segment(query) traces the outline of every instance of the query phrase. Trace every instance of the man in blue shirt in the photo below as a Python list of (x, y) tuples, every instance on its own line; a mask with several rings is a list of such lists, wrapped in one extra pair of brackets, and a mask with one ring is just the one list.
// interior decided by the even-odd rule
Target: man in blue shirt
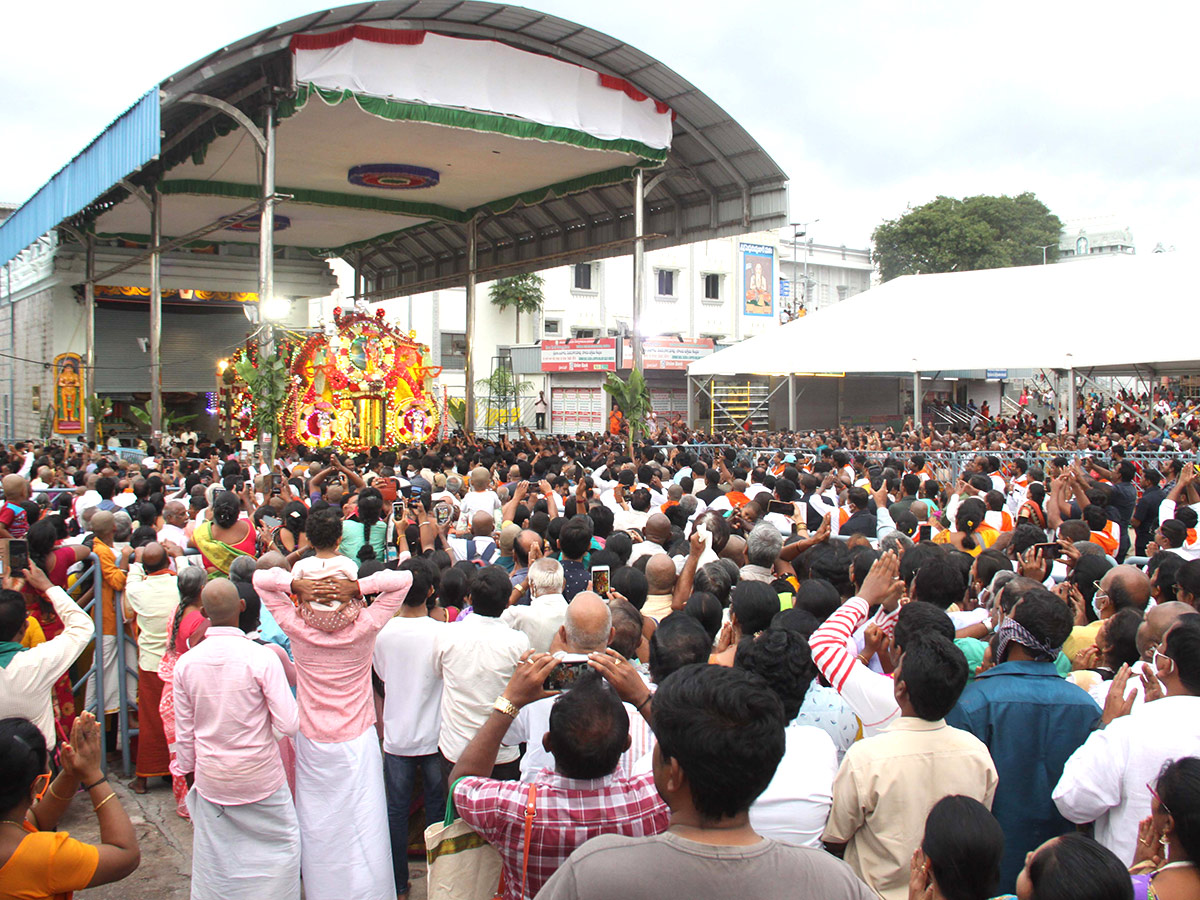
[(1087, 693), (1062, 678), (1053, 664), (1063, 643), (1070, 634), (1074, 619), (1067, 605), (1048, 591), (1038, 587), (1026, 593), (997, 631), (996, 666), (980, 674), (946, 718), (947, 724), (973, 733), (988, 746), (1000, 778), (992, 809), (1005, 834), (1000, 889), (1012, 892), (1026, 854), (1050, 838), (1072, 831), (1075, 827), (1060, 815), (1051, 797), (1067, 760), (1095, 728), (1102, 711)]

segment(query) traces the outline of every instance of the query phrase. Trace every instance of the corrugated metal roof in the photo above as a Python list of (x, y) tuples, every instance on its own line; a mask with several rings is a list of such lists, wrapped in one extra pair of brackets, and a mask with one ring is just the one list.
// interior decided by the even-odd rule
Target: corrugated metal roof
[(111, 124), (90, 144), (56, 174), (30, 198), (0, 224), (0, 266), (10, 261), (41, 236), (77, 213), (120, 181), (158, 156), (160, 145), (160, 102), (157, 88), (150, 91)]
[[(336, 29), (351, 23), (394, 23), (457, 37), (494, 40), (623, 78), (648, 95), (669, 104), (676, 113), (672, 150), (663, 168), (646, 176), (654, 186), (647, 196), (646, 233), (664, 235), (646, 244), (653, 248), (773, 228), (787, 222), (787, 176), (743, 128), (701, 91), (661, 62), (610, 36), (535, 10), (473, 0), (392, 0), (341, 7), (309, 14), (250, 35), (190, 65), (161, 83), (162, 168), (171, 166), (235, 126), (218, 112), (179, 101), (191, 91), (225, 99), (256, 119), (271, 90), (291, 85), (291, 58), (286, 48), (293, 34)], [(479, 265), (490, 278), (525, 270), (550, 257), (556, 265), (631, 252), (633, 200), (629, 184), (614, 184), (485, 217), (479, 222)], [(460, 282), (466, 271), (466, 226), (431, 221), (354, 255), (351, 260), (376, 287), (398, 294)], [(82, 204), (41, 227), (45, 231), (91, 202), (89, 213), (101, 211), (126, 198), (123, 189), (108, 190), (117, 177), (95, 190)]]

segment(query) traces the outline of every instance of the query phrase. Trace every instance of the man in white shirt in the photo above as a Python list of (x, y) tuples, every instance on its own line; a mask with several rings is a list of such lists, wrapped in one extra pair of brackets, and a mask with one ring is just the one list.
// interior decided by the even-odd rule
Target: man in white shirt
[(426, 827), (443, 819), (447, 795), (438, 752), (443, 682), (432, 664), (436, 639), (447, 626), (428, 616), (427, 602), (433, 587), (421, 564), (409, 562), (401, 566), (413, 573), (413, 583), (398, 614), (378, 633), (373, 654), (374, 668), (384, 686), (383, 721), (384, 773), (395, 883), (400, 894), (409, 882), (408, 858), (409, 812), (417, 771), (422, 774)]
[[(470, 596), (473, 613), (437, 633), (433, 657), (434, 672), (443, 679), (442, 718), (438, 742), (444, 776), (448, 776), (454, 763), (490, 716), (493, 704), (503, 692), (517, 664), (530, 649), (529, 639), (524, 633), (510, 628), (499, 618), (507, 607), (512, 587), (506, 572), (498, 566), (489, 566), (478, 571)], [(512, 781), (518, 777), (517, 748), (501, 748), (492, 777)]]
[(171, 623), (181, 600), (176, 577), (171, 570), (171, 560), (161, 544), (152, 542), (136, 551), (135, 560), (129, 567), (124, 597), (126, 615), (136, 616), (138, 628), (138, 698), (139, 734), (134, 791), (145, 793), (148, 778), (169, 775), (169, 753), (159, 708), (162, 697), (163, 681), (158, 675), (158, 669), (165, 651)]
[(157, 538), (160, 543), (173, 543), (181, 549), (187, 549), (189, 541), (188, 535), (185, 529), (188, 521), (187, 510), (184, 504), (177, 500), (170, 500), (165, 503), (162, 515), (164, 523), (162, 528), (158, 531)]
[[(1152, 665), (1167, 696), (1138, 705), (1132, 713), (1124, 714), (1135, 705), (1130, 695), (1122, 705), (1106, 704), (1102, 718), (1105, 727), (1096, 731), (1068, 759), (1052, 797), (1061, 815), (1077, 825), (1095, 821), (1095, 837), (1128, 866), (1134, 861), (1139, 822), (1151, 808), (1149, 788), (1167, 761), (1195, 754), (1200, 746), (1200, 616), (1186, 615), (1169, 628), (1160, 647), (1154, 652)], [(1120, 692), (1126, 682), (1125, 673), (1114, 678), (1113, 683)]]
[(52, 687), (79, 656), (93, 637), (94, 627), (91, 618), (61, 588), (52, 585), (46, 575), (32, 563), (25, 574), (28, 584), (46, 596), (65, 628), (57, 637), (30, 649), (21, 648), (28, 620), (24, 595), (8, 587), (10, 580), (5, 576), (5, 588), (0, 591), (0, 718), (17, 717), (28, 719), (39, 728), (46, 740), (47, 747), (53, 748), (57, 744), (52, 701)]
[(556, 634), (562, 626), (567, 613), (568, 604), (562, 593), (565, 579), (562, 566), (557, 560), (550, 558), (539, 558), (530, 563), (527, 577), (524, 581), (531, 598), (529, 604), (509, 606), (501, 615), (501, 620), (510, 627), (525, 634), (530, 642), (531, 649), (537, 652), (548, 652)]
[[(613, 635), (612, 616), (605, 600), (595, 593), (586, 591), (577, 595), (568, 606), (560, 635), (563, 652), (576, 659), (591, 653), (604, 653)], [(526, 742), (526, 753), (520, 763), (520, 781), (533, 782), (544, 768), (555, 769), (554, 754), (544, 746), (542, 738), (550, 729), (550, 714), (556, 697), (548, 697), (523, 706), (504, 738), (504, 744), (513, 747)], [(618, 775), (630, 776), (637, 761), (653, 748), (653, 737), (645, 720), (631, 704), (625, 704), (629, 716), (630, 746), (623, 752), (616, 771)], [(580, 671), (586, 671), (588, 667), (584, 660)]]
[(491, 564), (499, 557), (500, 552), (492, 535), (496, 524), (491, 512), (481, 510), (476, 512), (471, 520), (471, 533), (463, 538), (449, 537), (447, 542), (457, 561), (467, 560), (471, 561), (480, 560), (486, 564)]
[(652, 501), (650, 492), (644, 488), (636, 488), (626, 496), (625, 489), (621, 488), (615, 512), (613, 529), (617, 531), (623, 531), (632, 529), (641, 530), (645, 525), (651, 513), (651, 507)]

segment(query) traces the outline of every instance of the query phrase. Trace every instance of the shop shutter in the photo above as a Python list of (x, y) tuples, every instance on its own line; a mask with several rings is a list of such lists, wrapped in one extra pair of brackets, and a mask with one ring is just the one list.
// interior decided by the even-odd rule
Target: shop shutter
[[(166, 392), (204, 392), (214, 390), (217, 360), (228, 356), (252, 331), (254, 327), (240, 310), (180, 310), (172, 309), (163, 311), (162, 348), (162, 389)], [(96, 390), (102, 393), (148, 392), (150, 388), (150, 355), (139, 347), (138, 338), (149, 339), (149, 307), (132, 308), (96, 308)]]

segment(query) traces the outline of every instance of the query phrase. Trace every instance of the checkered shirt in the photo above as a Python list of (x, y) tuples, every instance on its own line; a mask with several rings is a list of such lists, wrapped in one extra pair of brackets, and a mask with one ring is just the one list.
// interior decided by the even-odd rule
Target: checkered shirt
[[(616, 834), (634, 837), (659, 834), (668, 828), (670, 812), (655, 788), (651, 774), (628, 778), (615, 775), (588, 780), (566, 778), (549, 769), (543, 769), (533, 782), (537, 787), (525, 897), (534, 897), (549, 878), (577, 847), (599, 834)], [(505, 878), (505, 900), (522, 900), (521, 891), (525, 818), (529, 784), (472, 776), (457, 781), (453, 797), (460, 817), (498, 850), (502, 858)]]

